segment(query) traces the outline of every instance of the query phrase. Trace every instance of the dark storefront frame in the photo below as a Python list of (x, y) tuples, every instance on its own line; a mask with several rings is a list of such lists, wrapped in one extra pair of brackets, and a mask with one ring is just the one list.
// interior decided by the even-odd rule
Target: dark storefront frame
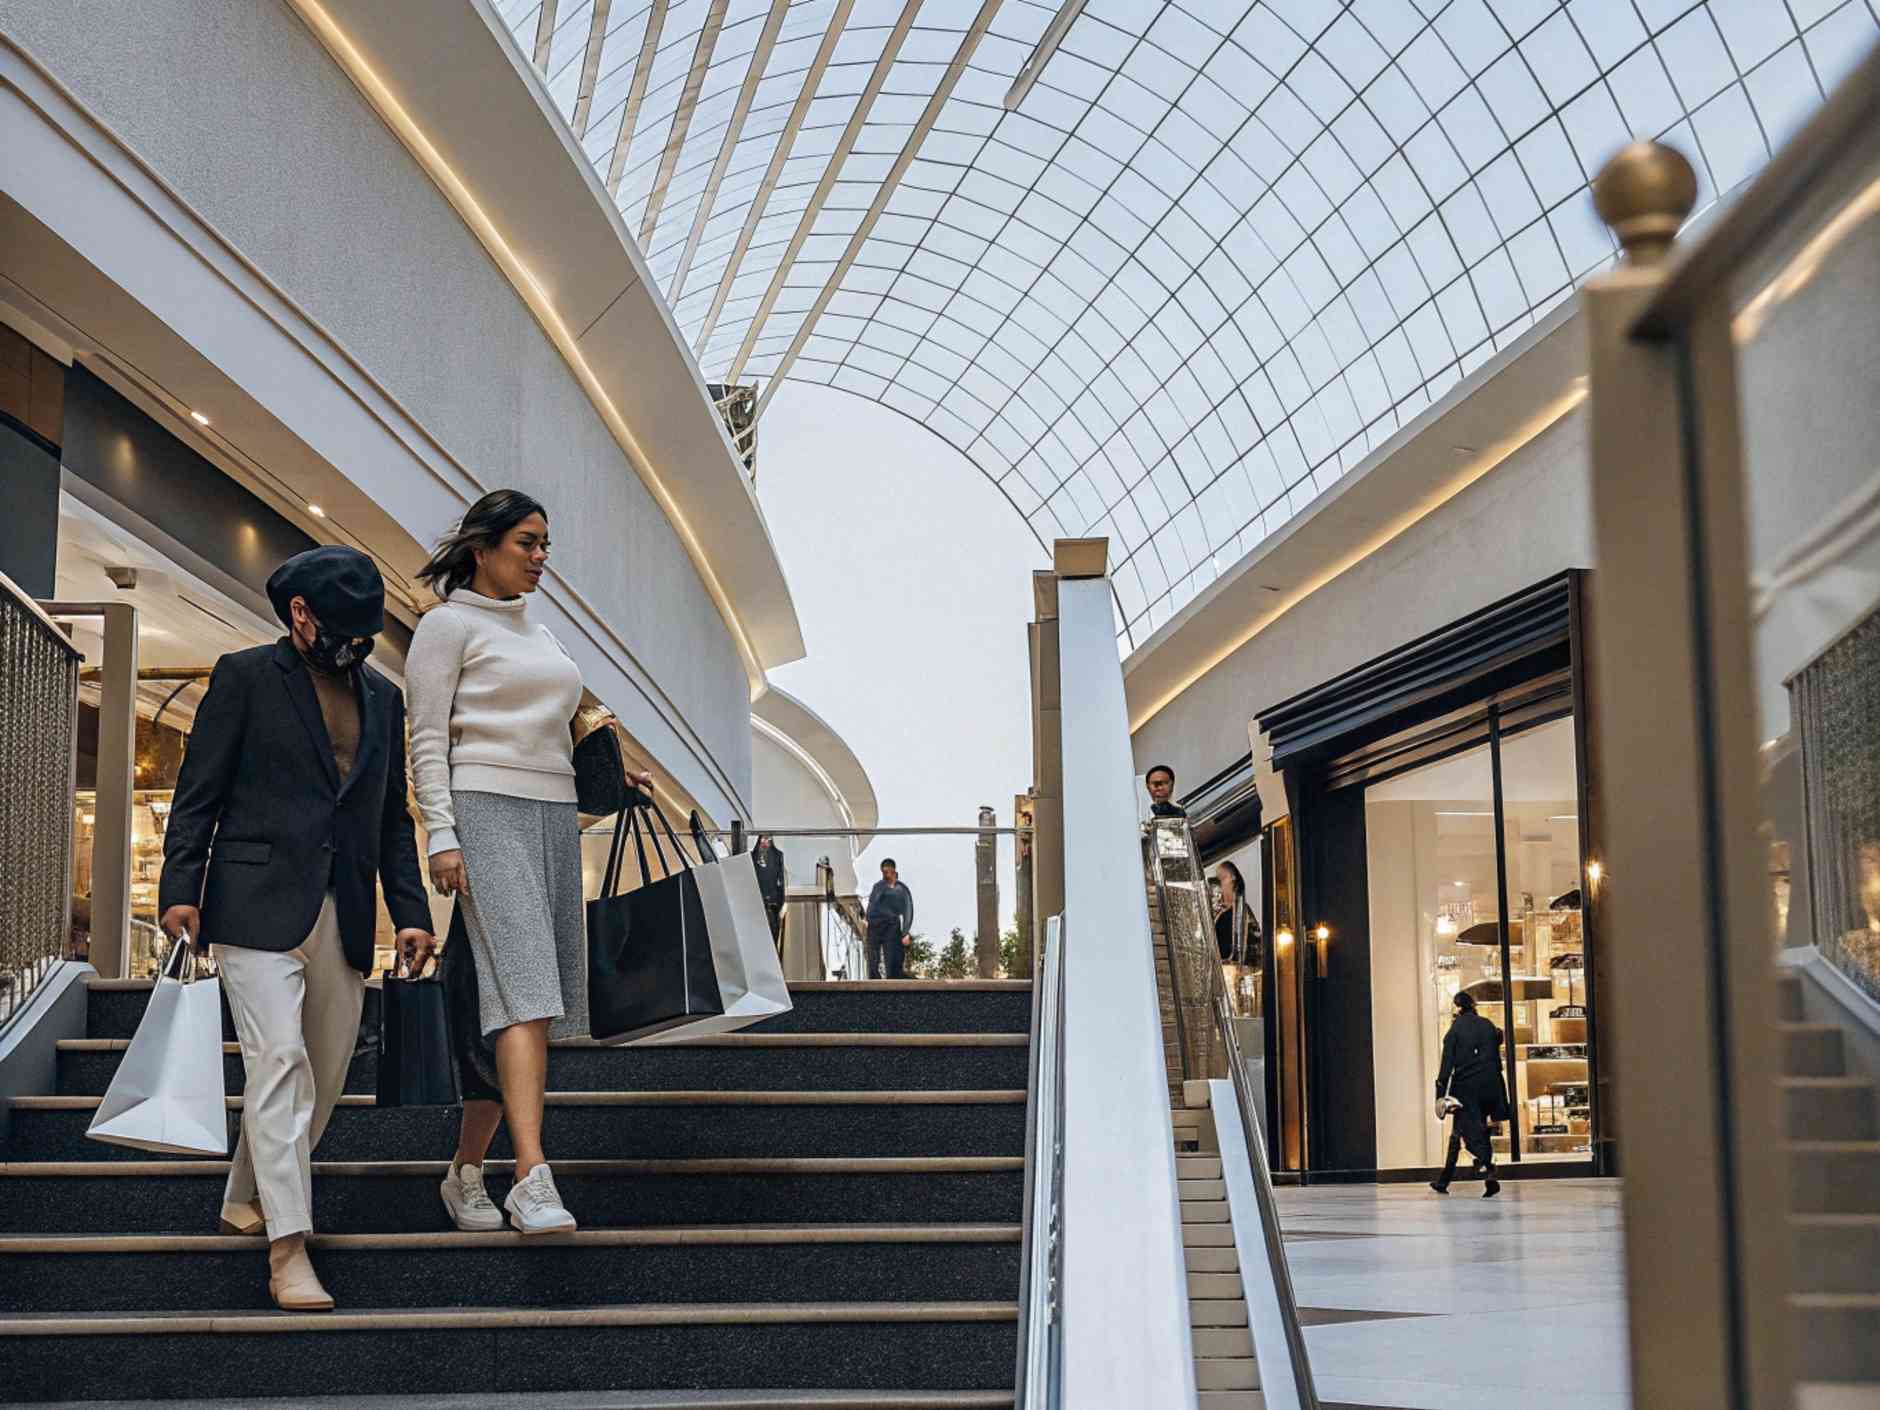
[[(1584, 571), (1570, 569), (1261, 712), (1257, 718), (1286, 787), (1289, 815), (1263, 832), (1263, 920), (1277, 942), (1267, 950), (1265, 987), (1274, 998), (1267, 1027), (1269, 1141), (1273, 1163), (1317, 1181), (1418, 1178), (1428, 1171), (1378, 1171), (1365, 787), (1487, 744), (1492, 773), (1501, 974), (1510, 974), (1507, 854), (1501, 772), (1502, 741), (1561, 718), (1573, 718), (1580, 865), (1597, 857), (1585, 673)], [(1598, 959), (1595, 897), (1583, 884), (1581, 915), (1586, 995), (1590, 1157), (1524, 1165), (1530, 1174), (1613, 1174), (1618, 1169), (1600, 1065), (1607, 1053), (1598, 1023)], [(1510, 1098), (1519, 1093), (1513, 1036), (1505, 1047)], [(1291, 894), (1275, 898), (1272, 876), (1285, 865)], [(1511, 1152), (1519, 1164), (1519, 1119), (1510, 1123)], [(1281, 931), (1295, 936), (1290, 955), (1279, 955)]]

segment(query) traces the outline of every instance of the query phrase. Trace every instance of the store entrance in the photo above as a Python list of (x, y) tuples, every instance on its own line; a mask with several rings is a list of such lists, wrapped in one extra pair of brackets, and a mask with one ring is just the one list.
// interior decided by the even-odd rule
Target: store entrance
[(1584, 966), (1582, 868), (1574, 722), (1570, 714), (1504, 733), (1501, 719), (1491, 710), (1486, 741), (1364, 787), (1378, 1169), (1440, 1166), (1449, 1134), (1432, 1109), (1442, 1043), (1457, 992), (1466, 992), (1504, 1035), (1504, 1069), (1514, 1115), (1494, 1139), (1499, 1160), (1518, 1161), (1590, 1160), (1593, 1140), (1590, 1027)]

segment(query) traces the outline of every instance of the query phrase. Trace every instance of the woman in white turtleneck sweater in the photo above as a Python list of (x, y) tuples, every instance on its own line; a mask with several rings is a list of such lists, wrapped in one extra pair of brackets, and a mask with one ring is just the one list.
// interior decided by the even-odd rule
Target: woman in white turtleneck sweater
[(483, 1187), (482, 1161), (498, 1124), (506, 1116), (516, 1160), (516, 1180), (503, 1205), (522, 1234), (572, 1230), (576, 1223), (562, 1203), (540, 1144), (549, 1038), (585, 1032), (586, 1007), (579, 829), (570, 725), (583, 693), (579, 670), (544, 626), (531, 619), (526, 600), (538, 587), (549, 551), (547, 515), (540, 503), (517, 490), (499, 490), (478, 501), (419, 574), (444, 600), (420, 619), (408, 657), (406, 679), (414, 788), (426, 830), (432, 882), (440, 893), (456, 894), (475, 963), (482, 1032), (492, 1036), (502, 1101), (466, 1100), (458, 1152), (440, 1192), (459, 1229), (500, 1229), (504, 1218)]

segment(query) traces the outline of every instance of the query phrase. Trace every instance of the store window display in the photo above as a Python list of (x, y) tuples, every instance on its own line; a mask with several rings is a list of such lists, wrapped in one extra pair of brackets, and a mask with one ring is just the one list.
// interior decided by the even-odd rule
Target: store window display
[[(1464, 751), (1369, 786), (1365, 794), (1379, 1169), (1439, 1165), (1446, 1134), (1427, 1101), (1455, 994), (1468, 993), (1480, 1015), (1501, 1030), (1514, 1055), (1513, 1126), (1495, 1135), (1497, 1159), (1589, 1158), (1591, 1146), (1589, 1026), (1583, 956), (1581, 873), (1573, 720), (1566, 717)], [(1497, 832), (1496, 773), (1499, 762), (1501, 823)]]

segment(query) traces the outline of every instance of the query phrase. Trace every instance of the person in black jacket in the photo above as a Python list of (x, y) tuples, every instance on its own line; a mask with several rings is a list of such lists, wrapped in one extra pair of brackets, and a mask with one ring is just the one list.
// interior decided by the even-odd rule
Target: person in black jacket
[(898, 880), (898, 870), (893, 858), (881, 862), (881, 879), (873, 886), (865, 910), (867, 945), (871, 978), (902, 979), (904, 972), (905, 950), (910, 947), (913, 904), (909, 888)]
[(271, 1296), (283, 1310), (327, 1310), (333, 1305), (304, 1251), (311, 1222), (310, 1158), (343, 1085), (358, 1033), (365, 977), (373, 969), (378, 880), (404, 956), (421, 965), (434, 945), (407, 796), (404, 707), (399, 689), (361, 663), (383, 625), (383, 583), (375, 563), (357, 550), (327, 545), (289, 558), (268, 580), (268, 596), (290, 633), (275, 643), (221, 656), (196, 714), (168, 821), (159, 896), (162, 929), (213, 949), (240, 1040), (245, 1070), (241, 1131), (224, 1191), (223, 1231), (268, 1234)]
[(1493, 1198), (1501, 1187), (1495, 1176), (1489, 1122), (1509, 1119), (1500, 1057), (1503, 1035), (1491, 1022), (1477, 1015), (1473, 997), (1466, 992), (1458, 992), (1453, 999), (1455, 1017), (1443, 1043), (1441, 1063), (1436, 1081), (1436, 1112), (1439, 1120), (1453, 1112), (1451, 1135), (1442, 1174), (1430, 1187), (1440, 1194), (1447, 1194), (1463, 1144), (1468, 1147), (1476, 1169), (1485, 1179), (1484, 1198)]
[(1186, 809), (1171, 801), (1175, 785), (1175, 773), (1171, 766), (1164, 764), (1151, 765), (1144, 777), (1145, 787), (1151, 800), (1150, 813), (1154, 817), (1186, 819)]
[(753, 863), (761, 896), (766, 910), (774, 943), (781, 960), (783, 939), (783, 910), (786, 898), (786, 874), (784, 854), (777, 848), (769, 835), (759, 835), (753, 850)]

